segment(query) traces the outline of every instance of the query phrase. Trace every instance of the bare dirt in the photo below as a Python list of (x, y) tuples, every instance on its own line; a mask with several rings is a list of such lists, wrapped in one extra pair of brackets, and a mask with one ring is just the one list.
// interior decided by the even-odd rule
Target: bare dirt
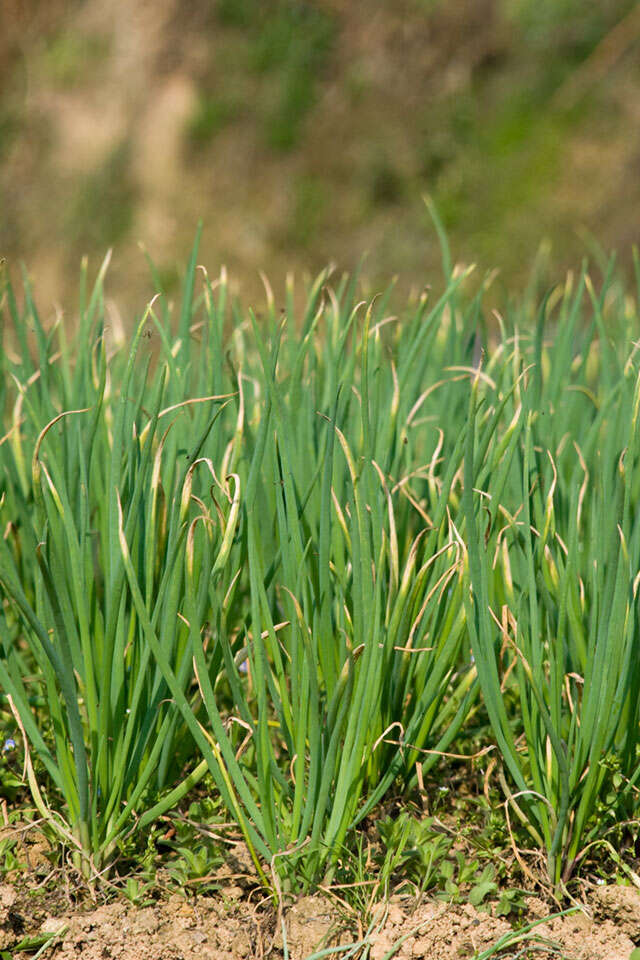
[[(360, 942), (362, 947), (350, 955), (361, 956), (368, 944), (370, 960), (381, 960), (395, 948), (394, 956), (401, 960), (457, 960), (471, 958), (499, 944), (513, 930), (509, 922), (468, 905), (453, 905), (427, 900), (418, 905), (409, 897), (393, 897), (373, 910), (366, 929), (324, 895), (298, 899), (279, 916), (244, 899), (236, 901), (227, 896), (189, 898), (174, 893), (168, 900), (140, 908), (122, 900), (82, 911), (59, 912), (43, 917), (35, 909), (30, 916), (29, 901), (20, 897), (12, 885), (0, 885), (0, 950), (13, 949), (24, 936), (53, 935), (45, 956), (89, 960), (214, 960), (284, 956), (285, 942), (291, 960), (302, 960), (327, 947), (344, 947), (333, 955), (348, 955), (351, 946)], [(536, 939), (511, 945), (503, 944), (502, 957), (570, 958), (574, 960), (628, 960), (640, 938), (640, 892), (630, 887), (604, 886), (591, 896), (590, 916), (582, 912), (544, 921), (548, 907), (531, 897), (528, 921), (544, 920), (530, 932)]]

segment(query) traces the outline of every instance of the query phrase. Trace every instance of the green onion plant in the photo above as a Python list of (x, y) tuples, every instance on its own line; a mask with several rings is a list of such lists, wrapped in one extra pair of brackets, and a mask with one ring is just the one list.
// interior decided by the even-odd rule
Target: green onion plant
[(277, 896), (332, 879), (358, 826), (392, 789), (399, 796), (433, 788), (449, 754), (468, 753), (470, 716), (488, 716), (483, 749), (495, 754), (511, 832), (544, 852), (551, 884), (561, 892), (593, 843), (638, 811), (640, 666), (637, 611), (640, 558), (640, 498), (638, 309), (610, 267), (598, 293), (586, 270), (536, 303), (534, 288), (490, 321), (484, 305), (487, 285), (453, 263), (438, 219), (445, 283), (437, 296), (425, 290), (394, 314), (392, 288), (370, 301), (357, 301), (358, 281), (324, 271), (308, 285), (302, 314), (290, 280), (280, 310), (267, 282), (264, 310), (247, 311), (229, 295), (225, 270), (215, 282), (198, 266), (196, 237), (179, 306), (171, 304), (150, 261), (156, 295), (135, 323), (128, 346), (104, 311), (105, 260), (90, 294), (83, 267), (78, 316), (71, 322), (42, 323), (26, 275), (20, 298), (5, 275), (2, 288), (0, 479), (0, 693), (25, 743), (27, 780), (36, 805), (71, 850), (74, 863), (88, 879), (113, 869), (122, 839), (173, 808), (208, 772), (227, 815), (239, 825), (262, 881)]

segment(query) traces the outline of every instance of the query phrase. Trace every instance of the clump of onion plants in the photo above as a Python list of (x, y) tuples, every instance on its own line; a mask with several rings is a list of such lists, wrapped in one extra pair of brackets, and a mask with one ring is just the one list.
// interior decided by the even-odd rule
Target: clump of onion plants
[(518, 823), (546, 858), (548, 878), (560, 892), (608, 826), (637, 814), (640, 663), (637, 598), (640, 565), (637, 306), (610, 274), (597, 294), (586, 272), (536, 305), (530, 291), (491, 326), (484, 315), (485, 282), (472, 289), (471, 270), (454, 269), (442, 232), (445, 282), (440, 295), (419, 294), (398, 314), (391, 312), (392, 291), (361, 303), (355, 280), (325, 271), (308, 286), (301, 315), (290, 281), (280, 310), (267, 283), (265, 308), (255, 313), (229, 297), (225, 271), (212, 283), (192, 250), (179, 308), (171, 306), (160, 285), (127, 341), (106, 335), (102, 269), (90, 296), (83, 281), (76, 325), (42, 324), (26, 278), (22, 307), (4, 280), (5, 348), (2, 352), (0, 472), (0, 690), (26, 748), (25, 774), (36, 805), (71, 850), (77, 867), (89, 878), (113, 867), (122, 838), (172, 809), (209, 770), (220, 802), (241, 830), (262, 882), (278, 896), (333, 879), (359, 824), (391, 790), (400, 797), (437, 788), (437, 769), (468, 742), (469, 717), (487, 709), (484, 750), (493, 750), (511, 832)]

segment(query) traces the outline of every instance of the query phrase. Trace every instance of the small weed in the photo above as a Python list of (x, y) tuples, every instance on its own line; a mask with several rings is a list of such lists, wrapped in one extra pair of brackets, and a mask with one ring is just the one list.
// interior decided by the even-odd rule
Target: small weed
[(378, 829), (385, 853), (382, 863), (387, 871), (392, 871), (399, 877), (403, 877), (410, 881), (420, 893), (424, 893), (437, 885), (443, 879), (448, 879), (449, 875), (446, 869), (447, 858), (453, 844), (452, 838), (437, 826), (432, 817), (419, 820), (405, 812), (396, 818), (390, 817), (378, 823)]
[(285, 152), (292, 149), (299, 140), (303, 120), (315, 102), (317, 85), (324, 70), (334, 37), (335, 25), (330, 14), (305, 0), (278, 0), (267, 16), (257, 4), (254, 16), (247, 16), (249, 4), (245, 1), (242, 13), (237, 13), (237, 25), (246, 28), (250, 36), (249, 64), (252, 70), (260, 74), (271, 74), (276, 82), (270, 87), (272, 93), (266, 106), (265, 135), (268, 145), (276, 150)]
[(303, 247), (307, 246), (313, 237), (317, 235), (323, 221), (326, 204), (326, 192), (323, 180), (313, 176), (306, 176), (299, 179), (295, 185), (293, 208), (284, 241)]
[(198, 99), (193, 112), (187, 123), (186, 134), (189, 145), (197, 151), (207, 146), (218, 133), (236, 119), (240, 111), (240, 106), (236, 101), (221, 98), (206, 94), (201, 94)]
[(66, 229), (70, 237), (93, 249), (111, 246), (126, 234), (131, 223), (136, 192), (131, 177), (130, 162), (130, 144), (124, 140), (98, 169), (82, 177), (74, 188), (74, 194), (67, 213)]
[(4, 740), (0, 739), (0, 797), (12, 803), (24, 792), (24, 783), (22, 775), (23, 756), (20, 746), (20, 738), (17, 730), (4, 731)]
[(60, 31), (47, 43), (43, 56), (43, 68), (54, 85), (63, 88), (71, 88), (90, 70), (95, 71), (97, 64), (102, 63), (109, 53), (108, 39), (102, 35), (93, 35), (85, 36), (67, 27)]
[(373, 165), (370, 174), (370, 197), (374, 205), (379, 206), (394, 204), (401, 201), (405, 192), (405, 183), (401, 173), (387, 158), (379, 158)]
[(0, 103), (0, 160), (4, 160), (21, 129), (21, 120), (20, 115), (17, 109), (4, 103)]

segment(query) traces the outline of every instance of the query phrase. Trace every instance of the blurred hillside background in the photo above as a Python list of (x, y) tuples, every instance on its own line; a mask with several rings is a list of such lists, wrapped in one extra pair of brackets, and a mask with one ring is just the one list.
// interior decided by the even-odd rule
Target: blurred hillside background
[(350, 271), (366, 250), (365, 272), (374, 288), (398, 272), (402, 290), (440, 278), (438, 245), (421, 198), (426, 191), (435, 199), (458, 259), (501, 268), (501, 284), (511, 286), (525, 281), (542, 238), (551, 241), (554, 277), (593, 252), (593, 237), (605, 250), (616, 248), (627, 263), (640, 231), (640, 4), (619, 0), (128, 0), (0, 0), (0, 252), (16, 273), (20, 259), (28, 264), (44, 312), (57, 301), (73, 306), (80, 255), (87, 253), (94, 270), (108, 247), (114, 247), (108, 290), (127, 312), (138, 311), (151, 289), (140, 241), (156, 260), (167, 292), (175, 291), (199, 217), (205, 222), (200, 259), (214, 275), (224, 263), (246, 297), (262, 288), (256, 271), (263, 268), (279, 292), (287, 270), (316, 272), (330, 261)]

